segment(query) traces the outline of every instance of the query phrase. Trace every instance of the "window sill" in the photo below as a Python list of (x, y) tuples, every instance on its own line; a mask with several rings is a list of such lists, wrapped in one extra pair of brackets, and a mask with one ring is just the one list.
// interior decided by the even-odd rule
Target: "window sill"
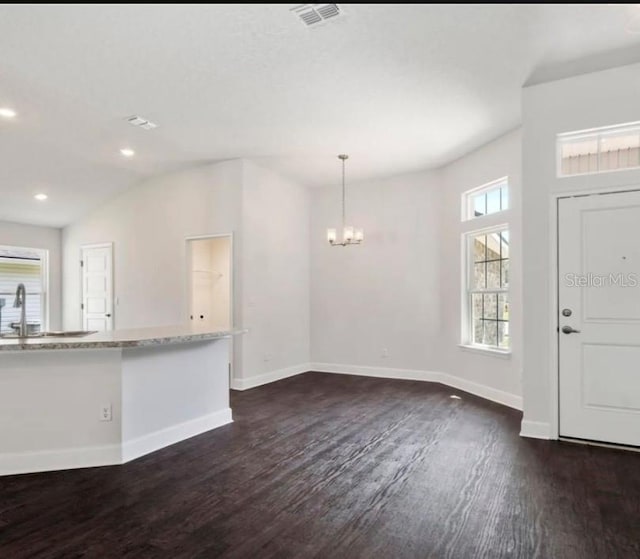
[(458, 344), (458, 347), (463, 350), (468, 352), (482, 354), (500, 358), (505, 359), (511, 359), (511, 350), (503, 350), (473, 345), (462, 344)]

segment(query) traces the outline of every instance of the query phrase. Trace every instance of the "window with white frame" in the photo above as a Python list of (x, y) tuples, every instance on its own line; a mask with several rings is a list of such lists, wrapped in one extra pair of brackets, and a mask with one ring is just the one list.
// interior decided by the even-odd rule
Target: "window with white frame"
[(509, 181), (507, 176), (465, 192), (462, 198), (463, 271), (462, 345), (508, 353), (510, 350), (509, 291), (510, 239), (509, 224), (504, 222), (505, 212), (509, 207)]
[(21, 309), (13, 306), (17, 287), (21, 282), (26, 286), (26, 314), (27, 322), (43, 330), (46, 326), (47, 274), (47, 251), (43, 250), (0, 246), (0, 333), (4, 334), (15, 332), (15, 325), (20, 321)]
[(557, 158), (558, 162), (557, 175), (560, 177), (616, 171), (640, 167), (640, 122), (611, 126), (587, 130), (557, 134)]
[(509, 197), (508, 180), (506, 177), (472, 190), (465, 193), (463, 205), (463, 219), (467, 220), (497, 213), (509, 208)]
[(506, 225), (488, 230), (471, 232), (466, 235), (466, 253), (467, 270), (466, 279), (467, 319), (468, 323), (467, 336), (467, 343), (475, 346), (506, 351), (510, 350), (509, 323), (509, 260), (510, 254), (509, 231)]

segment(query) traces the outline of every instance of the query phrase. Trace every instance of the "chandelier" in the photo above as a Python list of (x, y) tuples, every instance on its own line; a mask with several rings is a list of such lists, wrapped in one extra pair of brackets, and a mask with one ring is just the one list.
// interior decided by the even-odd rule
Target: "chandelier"
[(363, 229), (346, 225), (346, 211), (345, 182), (345, 161), (350, 157), (346, 154), (341, 154), (337, 157), (342, 161), (342, 226), (343, 234), (341, 243), (337, 241), (337, 230), (334, 228), (327, 228), (327, 240), (331, 246), (344, 246), (361, 244), (364, 239), (364, 234)]

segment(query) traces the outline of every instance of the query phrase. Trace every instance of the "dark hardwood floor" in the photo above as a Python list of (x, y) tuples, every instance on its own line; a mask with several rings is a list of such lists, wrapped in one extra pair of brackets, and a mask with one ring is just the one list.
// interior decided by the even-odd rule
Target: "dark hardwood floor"
[[(232, 396), (235, 423), (121, 466), (0, 478), (0, 555), (1, 559), (42, 558), (305, 558), (350, 559), (457, 558), (631, 559), (640, 557), (640, 454), (557, 442), (520, 439), (518, 412), (436, 384), (314, 373), (309, 373)], [(463, 400), (449, 398), (455, 391)]]

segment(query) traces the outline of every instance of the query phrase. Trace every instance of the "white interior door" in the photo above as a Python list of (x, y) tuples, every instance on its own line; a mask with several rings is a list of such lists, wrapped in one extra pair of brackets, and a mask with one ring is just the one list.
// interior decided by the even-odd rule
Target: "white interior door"
[(111, 244), (106, 245), (95, 245), (82, 247), (81, 263), (82, 267), (82, 283), (83, 293), (82, 306), (83, 326), (84, 330), (99, 331), (113, 330), (113, 249)]
[(560, 418), (559, 431), (561, 436), (629, 445), (640, 446), (640, 191), (560, 199), (559, 204), (559, 360)]

